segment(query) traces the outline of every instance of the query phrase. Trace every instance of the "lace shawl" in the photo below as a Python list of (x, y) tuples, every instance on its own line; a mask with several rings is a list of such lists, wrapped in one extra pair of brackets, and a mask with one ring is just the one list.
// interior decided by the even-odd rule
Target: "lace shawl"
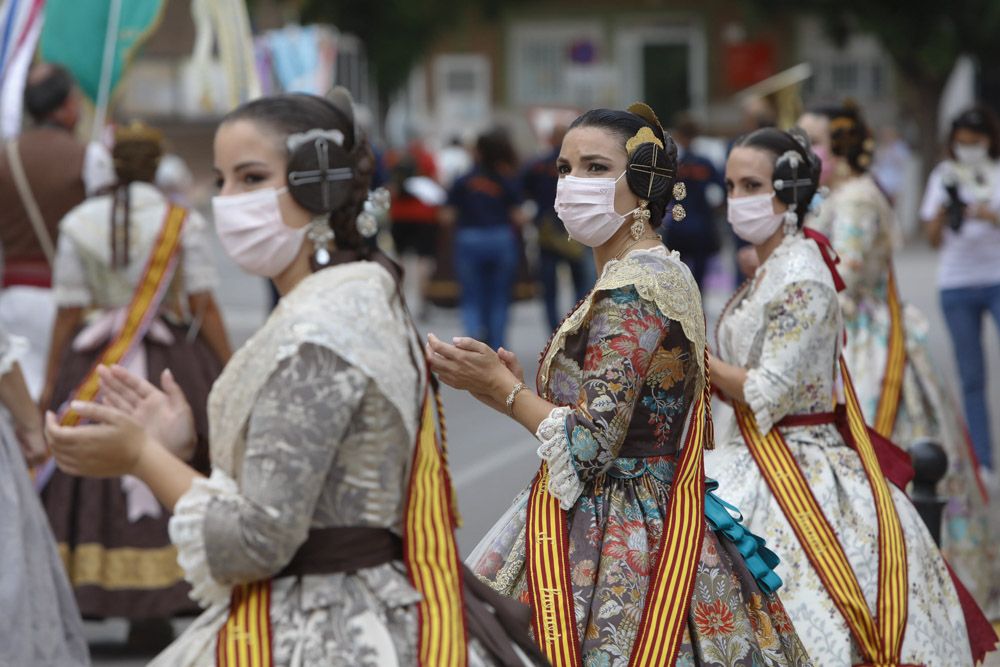
[(238, 482), (245, 448), (246, 427), (257, 396), (268, 378), (283, 360), (295, 355), (302, 344), (309, 343), (326, 347), (371, 378), (401, 416), (411, 440), (416, 437), (419, 391), (426, 378), (418, 375), (411, 355), (421, 358), (397, 297), (394, 281), (384, 268), (372, 262), (353, 262), (320, 271), (306, 278), (281, 300), (263, 327), (237, 351), (214, 385), (209, 398), (210, 444), (212, 463)]
[(600, 292), (633, 286), (641, 298), (653, 302), (666, 318), (677, 321), (692, 344), (692, 352), (701, 371), (696, 393), (704, 389), (704, 353), (706, 342), (705, 320), (699, 290), (689, 270), (681, 261), (678, 252), (660, 248), (647, 251), (634, 251), (621, 260), (609, 260), (594, 288), (581, 305), (567, 318), (556, 332), (540, 365), (539, 378), (542, 387), (548, 381), (550, 368), (556, 354), (564, 347), (566, 339), (588, 322), (596, 295)]

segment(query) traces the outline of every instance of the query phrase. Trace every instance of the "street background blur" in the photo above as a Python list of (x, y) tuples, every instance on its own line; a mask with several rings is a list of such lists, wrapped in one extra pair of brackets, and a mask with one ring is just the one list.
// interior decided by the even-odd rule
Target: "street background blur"
[[(1000, 3), (990, 0), (929, 1), (623, 0), (611, 4), (594, 0), (485, 0), (408, 2), (404, 0), (224, 0), (125, 0), (149, 8), (149, 16), (129, 34), (114, 84), (102, 94), (97, 84), (81, 134), (108, 137), (99, 119), (118, 124), (140, 119), (163, 130), (177, 170), (176, 181), (186, 200), (207, 215), (213, 192), (212, 139), (219, 119), (239, 102), (259, 94), (298, 90), (323, 95), (333, 84), (347, 87), (355, 98), (359, 119), (380, 158), (379, 184), (389, 187), (396, 199), (409, 195), (433, 211), (424, 222), (438, 225), (434, 212), (448, 187), (472, 165), (478, 135), (501, 128), (514, 150), (508, 167), (513, 175), (550, 149), (551, 134), (586, 109), (603, 106), (622, 108), (636, 99), (649, 103), (669, 129), (686, 122), (697, 127), (688, 148), (722, 171), (729, 143), (739, 134), (763, 125), (790, 126), (805, 107), (854, 100), (879, 140), (873, 171), (894, 201), (904, 244), (896, 258), (902, 297), (927, 315), (932, 353), (947, 385), (959, 396), (954, 360), (937, 299), (936, 254), (922, 238), (917, 211), (929, 170), (941, 158), (950, 118), (977, 100), (1000, 109)], [(466, 555), (538, 468), (532, 436), (467, 395), (445, 389), (450, 457), (465, 524), (458, 536)], [(412, 278), (407, 293), (423, 331), (445, 337), (466, 333), (455, 303), (460, 293), (447, 229), (442, 229), (429, 254), (403, 262)], [(537, 226), (520, 229), (521, 259), (505, 344), (519, 355), (530, 375), (553, 324), (542, 303), (539, 270), (544, 260)], [(218, 296), (234, 344), (244, 342), (266, 318), (274, 298), (265, 282), (244, 274), (216, 247), (222, 281)], [(703, 295), (710, 327), (737, 283), (733, 242), (723, 213), (724, 194), (719, 187), (706, 191), (717, 247), (707, 258)], [(95, 40), (119, 1), (50, 1), (40, 46), (46, 58), (68, 65), (80, 81), (83, 44), (59, 39), (55, 7), (63, 4), (85, 17), (97, 12)], [(146, 660), (118, 655), (125, 623), (87, 623), (97, 664), (138, 665)], [(994, 433), (1000, 430), (1000, 345), (992, 327), (985, 338)], [(569, 267), (562, 262), (554, 272), (560, 314), (576, 301)], [(379, 243), (391, 253), (401, 249), (390, 218), (381, 220)], [(539, 204), (525, 205), (530, 217)]]

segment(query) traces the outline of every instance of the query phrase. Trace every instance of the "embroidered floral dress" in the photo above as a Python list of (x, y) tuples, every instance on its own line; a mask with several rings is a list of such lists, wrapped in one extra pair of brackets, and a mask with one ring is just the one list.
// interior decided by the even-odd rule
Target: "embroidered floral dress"
[[(815, 243), (798, 234), (787, 237), (758, 270), (753, 282), (740, 289), (721, 315), (717, 345), (721, 360), (748, 369), (744, 393), (762, 435), (786, 415), (829, 412), (833, 404), (841, 325), (840, 308), (829, 272)], [(780, 597), (814, 663), (831, 667), (858, 664), (861, 658), (846, 625), (808, 559), (735, 425), (720, 447), (706, 456), (707, 473), (720, 482), (720, 495), (740, 508), (750, 530), (764, 537), (781, 559), (777, 571), (784, 582)], [(782, 434), (840, 542), (874, 615), (878, 590), (878, 532), (873, 497), (859, 457), (843, 440), (833, 423), (827, 425), (781, 428)], [(901, 490), (889, 485), (905, 537), (909, 582), (908, 615), (902, 651), (903, 663), (936, 667), (972, 665), (969, 642), (962, 610), (947, 568), (919, 515)]]
[[(627, 665), (636, 637), (653, 569), (656, 565), (675, 464), (692, 407), (703, 386), (704, 325), (697, 286), (676, 255), (660, 249), (633, 252), (622, 261), (610, 261), (594, 291), (560, 327), (543, 362), (539, 389), (544, 397), (559, 406), (538, 426), (539, 456), (549, 464), (551, 492), (568, 512), (569, 559), (577, 625), (585, 666)], [(705, 499), (709, 525), (703, 541), (689, 613), (677, 659), (678, 665), (801, 665), (810, 663), (776, 595), (765, 591), (776, 583), (757, 543), (711, 494)], [(523, 492), (468, 559), (477, 575), (502, 594), (528, 601), (525, 560), (525, 532), (528, 492)], [(745, 559), (735, 543), (743, 544)]]
[[(956, 402), (939, 381), (928, 351), (928, 326), (923, 314), (911, 305), (904, 305), (903, 313), (906, 359), (899, 410), (892, 434), (892, 441), (904, 448), (921, 438), (931, 438), (943, 445), (949, 456), (949, 470), (938, 491), (949, 499), (943, 517), (942, 551), (989, 616), (1000, 615), (1000, 562), (994, 541), (989, 538), (988, 507), (975, 478), (975, 463)], [(848, 341), (844, 351), (866, 420), (873, 424), (878, 407), (888, 352), (890, 321), (888, 300), (889, 274), (896, 234), (896, 220), (892, 208), (870, 176), (855, 177), (841, 186), (825, 201), (818, 215), (808, 224), (828, 236), (841, 259), (838, 269), (847, 287), (839, 295)]]

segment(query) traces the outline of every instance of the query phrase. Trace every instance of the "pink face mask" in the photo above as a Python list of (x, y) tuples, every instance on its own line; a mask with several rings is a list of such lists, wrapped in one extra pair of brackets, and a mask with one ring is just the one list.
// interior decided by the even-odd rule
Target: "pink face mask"
[(784, 219), (784, 213), (774, 213), (772, 201), (776, 194), (772, 192), (765, 194), (732, 198), (728, 198), (728, 205), (727, 218), (737, 236), (743, 240), (754, 245), (762, 244), (776, 232)]
[(242, 269), (252, 274), (270, 278), (276, 276), (286, 269), (295, 258), (301, 248), (307, 227), (296, 229), (286, 226), (282, 220), (278, 196), (288, 188), (265, 188), (245, 193), (213, 197), (212, 203), (216, 230), (224, 250)]
[(812, 148), (813, 153), (819, 157), (821, 164), (821, 169), (819, 181), (822, 184), (829, 183), (834, 168), (833, 161), (828, 148), (824, 146), (814, 145)]

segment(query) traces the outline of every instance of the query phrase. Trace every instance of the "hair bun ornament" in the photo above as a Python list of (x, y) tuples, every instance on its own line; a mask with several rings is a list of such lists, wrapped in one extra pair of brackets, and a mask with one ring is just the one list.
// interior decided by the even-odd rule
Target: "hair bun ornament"
[(682, 222), (686, 217), (686, 211), (681, 204), (677, 203), (672, 207), (671, 212), (672, 219), (676, 222)]
[(367, 240), (377, 235), (379, 228), (378, 217), (385, 214), (390, 209), (391, 199), (389, 191), (381, 187), (370, 192), (363, 206), (362, 212), (357, 216), (356, 223), (359, 234)]
[(675, 201), (679, 202), (684, 200), (687, 196), (687, 191), (685, 183), (681, 181), (677, 181), (673, 186), (672, 194)]
[(292, 135), (287, 140), (290, 151), (287, 176), (289, 193), (299, 205), (314, 214), (327, 214), (344, 205), (350, 197), (355, 172), (353, 159), (350, 153), (344, 149), (345, 137), (341, 131), (333, 129), (312, 129), (306, 132)]
[(627, 111), (636, 115), (644, 119), (651, 125), (658, 128), (663, 132), (663, 127), (655, 113), (650, 106), (642, 102), (636, 102), (628, 106)]

